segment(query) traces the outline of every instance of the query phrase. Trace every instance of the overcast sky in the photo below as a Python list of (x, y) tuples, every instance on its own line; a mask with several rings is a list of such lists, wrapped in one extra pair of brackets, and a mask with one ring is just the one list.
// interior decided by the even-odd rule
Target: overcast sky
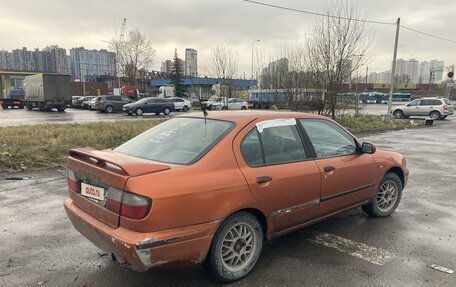
[[(127, 18), (127, 29), (137, 28), (145, 33), (152, 42), (156, 52), (153, 68), (159, 70), (163, 60), (172, 58), (175, 47), (183, 59), (185, 48), (190, 47), (198, 50), (199, 72), (204, 74), (204, 67), (212, 47), (217, 44), (229, 45), (238, 51), (240, 60), (240, 74), (245, 72), (247, 78), (250, 72), (252, 40), (261, 39), (255, 46), (266, 53), (275, 50), (288, 43), (303, 39), (306, 31), (315, 20), (315, 16), (263, 7), (239, 0), (149, 0), (127, 1), (121, 0), (99, 1), (87, 1), (23, 0), (19, 2), (1, 0), (0, 25), (0, 49), (10, 50), (24, 46), (30, 49), (55, 44), (67, 49), (81, 46), (91, 49), (107, 48), (107, 44), (101, 41), (111, 39), (119, 29), (123, 18)], [(358, 5), (361, 14), (367, 19), (380, 21), (393, 22), (400, 16), (403, 25), (432, 34), (456, 40), (453, 26), (455, 21), (456, 9), (456, 1), (416, 0), (359, 0)], [(414, 58), (421, 61), (434, 59), (445, 60), (445, 65), (456, 64), (456, 44), (435, 39), (401, 29), (398, 54), (398, 58)], [(371, 30), (374, 35), (375, 50), (373, 58), (369, 64), (369, 71), (382, 71), (390, 69), (394, 42), (395, 26), (371, 25)], [(299, 9), (322, 12), (324, 8), (324, 1), (316, 0), (259, 0), (265, 2)]]

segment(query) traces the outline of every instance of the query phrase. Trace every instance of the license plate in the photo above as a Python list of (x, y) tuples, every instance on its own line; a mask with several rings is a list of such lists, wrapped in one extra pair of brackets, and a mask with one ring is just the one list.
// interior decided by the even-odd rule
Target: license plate
[(82, 182), (81, 185), (81, 195), (85, 196), (86, 197), (102, 201), (106, 200), (105, 199), (105, 192), (104, 188), (88, 184)]

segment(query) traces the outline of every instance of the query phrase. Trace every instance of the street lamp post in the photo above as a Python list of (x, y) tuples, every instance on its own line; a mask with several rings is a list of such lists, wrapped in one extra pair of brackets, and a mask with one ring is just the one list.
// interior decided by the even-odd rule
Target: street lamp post
[(252, 41), (252, 51), (251, 68), (251, 87), (253, 91), (253, 80), (254, 78), (253, 69), (254, 63), (253, 65), (254, 51), (254, 43), (256, 42), (260, 42), (259, 38), (258, 40), (256, 40)]

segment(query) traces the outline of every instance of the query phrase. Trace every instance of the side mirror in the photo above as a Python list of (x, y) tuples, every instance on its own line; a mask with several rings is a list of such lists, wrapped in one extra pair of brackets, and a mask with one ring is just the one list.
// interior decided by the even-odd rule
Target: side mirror
[(374, 154), (376, 152), (376, 148), (373, 144), (365, 142), (363, 142), (362, 147), (362, 149), (361, 147), (363, 153), (372, 154)]

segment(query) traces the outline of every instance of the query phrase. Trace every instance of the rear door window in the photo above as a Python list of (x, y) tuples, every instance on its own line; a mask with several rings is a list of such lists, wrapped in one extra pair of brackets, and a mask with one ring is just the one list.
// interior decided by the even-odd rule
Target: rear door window
[(420, 105), (423, 106), (428, 106), (433, 105), (434, 101), (432, 100), (422, 100)]
[(432, 100), (433, 104), (432, 102), (432, 105), (437, 106), (442, 105), (442, 102), (439, 100)]
[(260, 134), (256, 127), (245, 137), (241, 144), (241, 152), (246, 163), (251, 166), (259, 166), (279, 164), (301, 161), (306, 159), (306, 153), (301, 138), (295, 124), (288, 126), (281, 126), (265, 128)]

